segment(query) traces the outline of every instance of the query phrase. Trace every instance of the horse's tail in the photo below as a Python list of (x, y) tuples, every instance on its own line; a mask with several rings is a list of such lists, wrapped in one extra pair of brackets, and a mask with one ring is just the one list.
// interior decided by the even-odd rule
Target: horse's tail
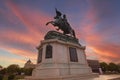
[(75, 37), (76, 38), (75, 32), (76, 31), (72, 30), (74, 38)]

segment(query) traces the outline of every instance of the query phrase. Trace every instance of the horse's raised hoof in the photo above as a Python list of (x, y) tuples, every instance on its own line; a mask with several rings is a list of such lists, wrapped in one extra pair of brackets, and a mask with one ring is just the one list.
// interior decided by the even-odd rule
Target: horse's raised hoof
[(46, 23), (46, 27), (48, 24), (50, 23)]
[(55, 30), (59, 31), (59, 27), (58, 29)]
[(46, 22), (46, 27), (48, 25)]

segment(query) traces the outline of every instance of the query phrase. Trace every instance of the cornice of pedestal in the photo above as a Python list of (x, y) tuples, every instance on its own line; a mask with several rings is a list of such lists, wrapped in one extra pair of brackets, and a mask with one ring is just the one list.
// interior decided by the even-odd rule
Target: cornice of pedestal
[(45, 35), (44, 40), (55, 39), (62, 40), (60, 41), (64, 41), (67, 42), (65, 41), (77, 44), (81, 45), (79, 44), (79, 40), (75, 37), (68, 35), (66, 35), (56, 31), (50, 31)]
[(77, 44), (69, 42), (65, 41), (67, 42), (56, 39), (50, 39), (48, 40), (42, 40), (41, 43), (37, 48), (37, 49), (41, 48), (44, 44), (56, 43), (64, 45), (76, 47), (81, 49), (85, 50), (86, 47), (79, 44)]

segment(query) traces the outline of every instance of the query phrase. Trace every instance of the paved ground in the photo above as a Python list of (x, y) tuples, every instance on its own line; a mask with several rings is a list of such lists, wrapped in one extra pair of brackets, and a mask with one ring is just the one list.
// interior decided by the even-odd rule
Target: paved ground
[[(93, 80), (120, 80), (120, 75), (100, 75), (99, 78), (95, 78)], [(92, 79), (91, 80), (92, 80)]]
[(120, 76), (119, 78), (109, 79), (112, 80), (120, 80)]
[[(120, 80), (120, 74), (118, 75), (101, 75), (97, 78), (93, 78), (95, 79), (91, 78), (93, 79), (82, 79), (85, 80)], [(18, 79), (21, 80), (26, 80), (24, 79)]]

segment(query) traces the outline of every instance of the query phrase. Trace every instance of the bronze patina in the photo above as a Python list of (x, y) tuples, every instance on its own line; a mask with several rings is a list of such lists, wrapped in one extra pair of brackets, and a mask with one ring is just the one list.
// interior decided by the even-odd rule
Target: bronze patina
[(61, 13), (61, 12), (56, 9), (55, 8), (56, 12), (56, 16), (54, 17), (54, 21), (50, 21), (46, 23), (47, 26), (50, 22), (54, 27), (58, 27), (57, 30), (62, 30), (63, 32), (63, 34), (69, 34), (74, 37), (76, 37), (75, 34), (75, 32), (70, 25), (67, 20), (66, 15)]

